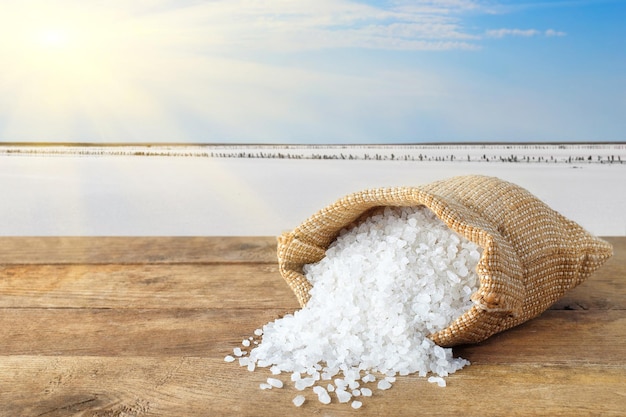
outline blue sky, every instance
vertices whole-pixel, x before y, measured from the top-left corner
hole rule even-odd
[[[0,12],[0,141],[327,143],[387,143],[463,141],[626,141],[626,0],[559,0],[553,1],[441,0],[358,1],[340,0],[119,0],[97,1],[59,0],[2,0]]]

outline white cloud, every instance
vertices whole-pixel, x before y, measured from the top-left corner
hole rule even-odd
[[[554,29],[549,29],[545,31],[545,36],[552,37],[560,37],[568,35],[565,32],[553,30]]]
[[[484,34],[488,37],[495,38],[502,38],[508,36],[516,36],[529,37],[538,35],[540,32],[534,29],[520,30],[522,29],[506,29],[502,28],[502,29],[487,30]]]
[[[558,31],[550,29],[543,31],[535,29],[518,29],[503,28],[490,30],[485,31],[485,36],[489,38],[502,38],[510,36],[517,37],[533,37],[540,36],[553,37],[557,37],[566,36],[565,32]]]
[[[177,36],[184,36],[190,39],[211,39],[214,45],[251,49],[262,48],[271,51],[290,51],[335,48],[339,47],[428,50],[457,48],[470,49],[476,47],[470,43],[476,38],[464,28],[461,22],[462,13],[477,7],[476,2],[461,0],[394,2],[384,8],[347,0],[274,0],[270,2],[259,2],[251,0],[218,0],[200,3],[175,10],[168,10],[149,18],[162,22],[161,27],[176,26]],[[184,21],[184,27],[179,26]]]
[[[77,0],[62,0],[53,5],[41,0],[6,0],[0,11],[0,25],[6,20],[11,27],[15,21],[27,22],[22,15],[39,15],[43,22],[52,15],[62,22],[64,18],[58,11],[67,12],[70,16],[80,14],[83,21],[90,22],[90,13],[99,21],[103,15],[119,22],[110,31],[119,32],[119,27],[135,26],[131,37],[123,42],[142,42],[142,47],[164,48],[168,47],[205,52],[218,51],[253,51],[284,52],[344,48],[413,50],[480,49],[480,34],[465,25],[464,20],[467,13],[488,13],[493,2],[482,0],[393,0],[377,5],[367,4],[354,0],[216,0],[199,2],[191,0],[111,0],[107,2],[86,4]],[[544,32],[533,29],[496,29],[487,31],[483,36],[495,38],[510,36],[565,36],[563,32],[551,29]]]

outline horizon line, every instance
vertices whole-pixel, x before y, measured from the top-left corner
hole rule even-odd
[[[203,143],[193,142],[38,142],[26,141],[24,142],[0,142],[0,147],[4,146],[9,147],[82,147],[123,147],[128,146],[149,147],[170,146],[168,147],[202,146],[246,146],[251,147],[256,146],[260,147],[271,146],[306,147],[316,146],[333,147],[351,147],[368,146],[373,147],[396,146],[441,146],[445,145],[456,146],[487,146],[492,145],[496,146],[511,145],[551,145],[555,146],[564,145],[626,145],[626,141],[482,141],[428,142],[371,143],[280,143],[228,142],[208,142]]]

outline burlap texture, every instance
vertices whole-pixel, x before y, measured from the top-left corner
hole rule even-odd
[[[480,280],[480,288],[471,296],[474,306],[446,328],[430,336],[438,345],[445,346],[479,342],[494,334],[522,323],[542,313],[568,290],[581,283],[613,254],[610,244],[589,234],[582,227],[553,210],[528,191],[514,184],[493,177],[475,176],[461,176],[416,187],[402,187],[371,189],[351,194],[322,209],[293,230],[278,237],[278,259],[280,272],[295,294],[302,307],[308,302],[311,285],[302,273],[302,265],[320,261],[325,255],[325,251],[343,228],[348,227],[371,210],[382,206],[426,206],[454,231],[482,247],[483,251],[477,270]]]

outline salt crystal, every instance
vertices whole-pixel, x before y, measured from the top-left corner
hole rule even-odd
[[[329,392],[333,392],[335,391],[335,387],[331,384],[328,384],[327,387],[327,391]]]
[[[224,361],[227,362],[231,362],[235,361],[235,357],[231,356],[232,355],[228,355],[224,357]]]
[[[323,393],[319,395],[318,396],[319,401],[324,404],[329,404],[331,401],[331,399],[328,393],[326,392]]]
[[[296,381],[295,382],[295,388],[298,390],[304,390],[304,389],[312,386],[315,384],[315,380],[312,378],[303,378]]]
[[[272,389],[272,386],[269,384],[265,383],[261,383],[260,385],[260,389],[265,390]]]
[[[242,341],[242,345],[245,347],[249,347],[251,342],[249,341],[251,340],[245,339]]]
[[[281,388],[283,387],[283,383],[281,380],[274,378],[267,378],[267,383],[273,387],[277,388]]]
[[[361,388],[360,391],[362,396],[369,397],[373,396],[372,395],[372,390],[368,388]]]
[[[246,354],[246,352],[242,351],[242,349],[238,347],[237,347],[233,349],[233,351],[234,355],[238,357],[242,357],[241,356]]]
[[[302,406],[305,401],[305,397],[302,395],[297,395],[292,401],[295,406],[298,407]]]
[[[263,335],[263,330],[261,329],[257,329],[254,331],[254,335],[259,336]]]
[[[356,400],[351,403],[351,407],[354,409],[358,409],[361,408],[363,402],[357,401]]]
[[[326,389],[320,386],[316,386],[313,388],[314,394],[315,392],[318,396],[318,400],[324,404],[328,404],[332,401]]]
[[[440,387],[444,387],[446,386],[446,382],[443,378],[439,377],[432,376],[428,378],[428,382],[431,383],[438,383],[436,384]]]
[[[336,372],[326,371],[321,374],[321,379],[324,380],[331,380],[334,375],[336,375]]]
[[[453,282],[455,283],[459,283],[460,281],[460,279],[458,275],[453,272],[449,270],[448,269],[447,274],[448,278]]]
[[[272,366],[270,369],[270,371],[273,375],[277,375],[281,374],[282,371],[281,371],[280,367],[276,366]]]
[[[369,382],[374,382],[376,379],[374,375],[370,374],[366,374],[361,380],[366,383]]]
[[[392,387],[392,384],[388,381],[384,379],[382,380],[380,380],[377,385],[377,388],[381,390],[386,390]]]
[[[335,393],[340,403],[344,403],[349,401],[351,399],[352,395],[352,394],[342,389],[337,389],[336,388]]]
[[[342,389],[346,387],[347,385],[347,383],[342,379],[338,378],[337,380],[336,378],[334,382],[337,388],[342,388]]]
[[[314,385],[315,383],[315,379],[313,378],[303,378],[302,380],[306,387],[309,387]]]

